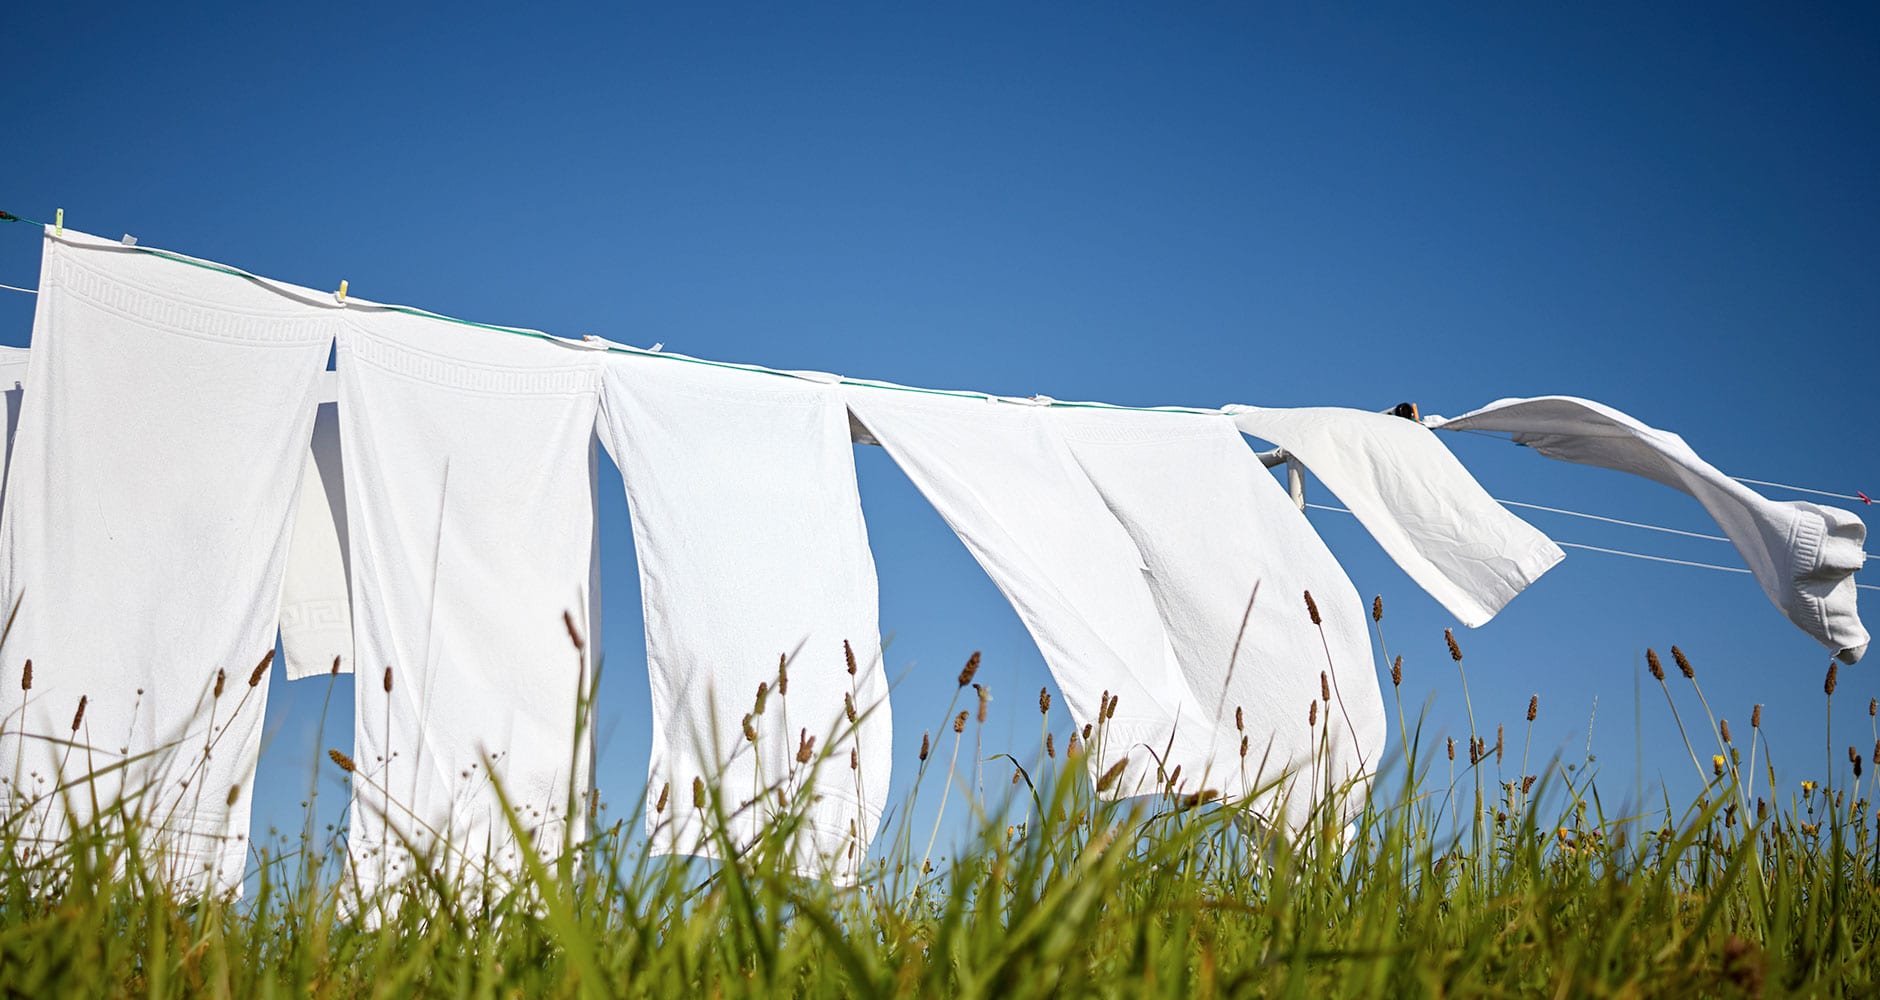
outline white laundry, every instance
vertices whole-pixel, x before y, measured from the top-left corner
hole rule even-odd
[[[700,818],[722,809],[731,846],[741,850],[765,832],[786,809],[806,822],[792,855],[797,870],[850,882],[858,872],[888,795],[892,746],[887,684],[879,653],[877,580],[857,491],[847,411],[835,385],[661,356],[613,353],[603,365],[602,437],[624,477],[639,565],[651,682],[653,738],[645,819],[655,852],[720,856],[721,844],[702,841]],[[694,780],[719,793],[701,809],[694,802]],[[753,714],[759,684],[769,687],[763,712]],[[815,739],[807,765],[797,760],[806,738]],[[787,659],[787,685],[779,685],[780,659]],[[855,673],[849,673],[844,642],[854,654]]]
[[[590,807],[592,729],[578,717],[591,694],[595,526],[593,429],[599,395],[596,354],[551,340],[484,330],[351,300],[338,343],[339,407],[357,655],[350,838],[351,878],[365,899],[411,875],[415,862],[471,886],[522,864],[518,827],[547,859],[583,834]]]
[[[30,351],[24,348],[0,347],[0,393],[4,393],[5,409],[5,437],[4,454],[5,464],[0,464],[0,508],[4,507],[6,480],[13,447],[14,435],[24,394],[24,385]]]
[[[1697,498],[1731,541],[1771,601],[1799,627],[1852,665],[1864,654],[1870,638],[1859,619],[1854,574],[1863,566],[1866,529],[1860,518],[1849,511],[1804,501],[1780,502],[1768,500],[1701,459],[1679,435],[1649,426],[1599,402],[1566,396],[1503,399],[1456,418],[1430,417],[1431,427],[1454,431],[1473,430],[1511,432],[1514,440],[1552,458],[1611,469],[1651,479]]]
[[[1414,421],[1391,415],[1335,407],[1263,408],[1236,405],[1224,407],[1245,434],[1276,444],[1302,463],[1337,496],[1412,579],[1467,626],[1476,628],[1493,618],[1505,604],[1559,562],[1564,554],[1551,540],[1495,502],[1432,433]]]
[[[248,851],[247,832],[269,677],[258,666],[273,648],[290,523],[314,413],[315,382],[335,333],[335,311],[310,290],[255,281],[68,231],[57,237],[47,230],[29,367],[0,532],[0,602],[18,611],[0,654],[0,777],[7,781],[6,809],[31,812],[24,831],[48,849],[75,823],[116,802],[147,826],[145,867],[184,891],[239,889]],[[32,688],[21,690],[26,660],[33,662]]]
[[[280,632],[286,677],[291,680],[337,672],[353,672],[352,631],[342,464],[338,421],[336,372],[322,372],[321,395],[303,473],[282,589]]]
[[[1105,691],[1117,704],[1087,759],[1093,772],[1101,775],[1122,758],[1130,762],[1106,792],[1114,797],[1153,792],[1161,788],[1174,767],[1160,768],[1157,761],[1206,761],[1212,756],[1216,691],[1205,701],[1191,691],[1156,609],[1141,555],[1051,425],[1045,408],[1024,401],[955,396],[872,383],[843,385],[843,397],[869,436],[878,440],[964,542],[1019,615],[1039,647],[1079,727],[1097,723]]]
[[[1256,809],[1298,827],[1315,799],[1300,787],[1276,810],[1282,775],[1318,777],[1321,787],[1344,788],[1349,779],[1376,774],[1388,732],[1373,660],[1366,605],[1322,541],[1225,415],[1082,407],[1050,409],[1047,415],[1142,556],[1147,582],[1189,687],[1209,710],[1214,742],[1211,762],[1184,761],[1184,774],[1231,800],[1254,799]],[[1303,596],[1310,591],[1324,628],[1313,625]],[[1340,802],[1348,814],[1363,804],[1361,791]],[[1322,685],[1331,687],[1331,701],[1310,707],[1323,696]]]

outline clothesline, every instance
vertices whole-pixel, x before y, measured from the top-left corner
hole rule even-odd
[[[1560,546],[1676,565],[1733,573],[1748,574],[1750,569],[1667,557],[1555,539],[1555,544]],[[1550,508],[1539,508],[1553,512],[1585,517],[1638,527],[1653,528],[1656,526],[1640,524]],[[1346,507],[1308,502],[1305,508],[1349,514],[1354,513]],[[1656,529],[1703,538],[1714,537],[1670,529]],[[1880,585],[1856,584],[1857,589],[1880,591]],[[1876,558],[1873,554],[1865,554],[1868,559]],[[1513,504],[1519,506],[1533,507],[1537,505]],[[1506,504],[1512,503],[1508,501],[1497,501]]]

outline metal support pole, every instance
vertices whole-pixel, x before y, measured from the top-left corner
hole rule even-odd
[[[1306,501],[1303,476],[1304,466],[1297,460],[1287,455],[1286,462],[1288,491],[1294,503],[1299,509],[1304,510]]]

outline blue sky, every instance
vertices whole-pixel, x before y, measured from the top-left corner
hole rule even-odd
[[[1209,4],[615,6],[457,5],[433,15],[338,4],[309,9],[47,5],[11,12],[0,83],[8,140],[0,159],[0,208],[177,250],[280,278],[485,321],[583,333],[712,357],[938,386],[1130,403],[1388,406],[1406,398],[1451,415],[1503,395],[1586,394],[1677,432],[1727,472],[1844,492],[1880,490],[1875,362],[1880,359],[1880,19],[1860,11],[1397,9],[1366,15]],[[1684,646],[1714,707],[1741,731],[1758,701],[1786,783],[1823,770],[1821,648],[1784,620],[1748,578],[1577,551],[1487,627],[1462,634],[1477,716],[1514,723],[1539,692],[1536,754],[1596,752],[1608,803],[1665,778],[1683,795],[1696,783],[1658,691],[1636,698],[1645,646]],[[987,750],[1035,746],[1033,696],[1049,678],[1021,625],[958,542],[879,449],[857,449],[897,692],[897,788],[911,774],[924,716],[975,648],[998,699]],[[643,782],[648,707],[632,550],[619,478],[609,468],[602,489],[606,672],[600,783],[623,809]],[[1450,621],[1343,514],[1312,517],[1363,593],[1386,596],[1386,637],[1406,661],[1405,697],[1439,730],[1464,731],[1460,691],[1441,636]],[[1494,495],[1707,531],[1701,508],[1664,488],[1463,435],[1446,439]],[[350,690],[342,688],[324,737],[314,732],[324,682],[274,685],[256,828],[294,827],[315,747],[348,745]],[[1729,547],[1533,513],[1554,538],[1736,565]],[[1880,689],[1866,665],[1843,671],[1835,743],[1871,743],[1865,702]],[[29,226],[0,227],[0,283],[32,285],[40,248]],[[27,343],[32,298],[0,291],[0,343]]]

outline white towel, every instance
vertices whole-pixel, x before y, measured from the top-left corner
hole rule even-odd
[[[1212,761],[1184,761],[1184,775],[1234,801],[1252,798],[1255,810],[1299,827],[1314,800],[1308,780],[1284,797],[1284,776],[1318,776],[1320,789],[1375,774],[1385,746],[1387,729],[1364,603],[1335,559],[1227,416],[1095,408],[1052,408],[1048,415],[1145,560],[1145,576],[1189,687],[1209,710],[1214,742]],[[1363,805],[1362,782],[1340,802],[1347,816]],[[1304,600],[1309,591],[1324,627],[1314,626]]]
[[[22,401],[30,351],[24,348],[0,347],[0,393],[4,393],[5,405],[5,428],[4,464],[0,464],[0,509],[4,506],[7,469],[10,465],[14,437]]]
[[[699,819],[715,806],[695,807],[694,779],[717,791],[732,846],[740,850],[770,828],[781,791],[807,823],[792,851],[797,870],[849,882],[859,870],[890,789],[891,739],[887,684],[880,660],[876,575],[857,492],[847,413],[836,386],[679,359],[610,354],[603,370],[603,439],[623,473],[639,564],[651,680],[653,736],[646,818],[655,853],[720,854],[718,843],[701,843]],[[753,714],[759,684],[769,686],[764,712]],[[797,760],[807,738],[814,738],[807,765]],[[778,685],[781,658],[788,658],[787,686]],[[844,641],[855,655],[856,673],[848,673]]]
[[[1352,409],[1326,407],[1274,409],[1234,405],[1224,408],[1243,432],[1280,446],[1301,462],[1340,499],[1412,579],[1468,627],[1482,626],[1513,598],[1564,557],[1553,541],[1496,503],[1427,428],[1401,417]]]
[[[337,381],[333,372],[322,372],[320,401],[306,458],[282,590],[280,633],[286,676],[291,680],[330,674],[337,663],[339,673],[353,672],[352,634],[343,479],[337,407]]]
[[[413,852],[467,887],[513,872],[522,859],[496,787],[546,858],[585,828],[591,780],[591,727],[577,727],[577,714],[592,685],[588,659],[571,637],[563,615],[592,650],[591,578],[595,537],[593,428],[598,396],[596,354],[578,347],[397,312],[354,300],[347,308],[337,358],[357,666],[350,836],[351,874],[364,899],[412,874]]]
[[[1102,774],[1120,759],[1129,763],[1105,792],[1117,797],[1158,791],[1174,768],[1160,768],[1156,760],[1207,761],[1214,746],[1215,691],[1205,702],[1191,691],[1157,612],[1141,554],[1078,465],[1044,409],[1026,401],[945,395],[872,383],[844,385],[842,395],[867,432],[882,445],[960,537],[1018,613],[1038,645],[1078,725],[1096,724],[1105,691],[1116,700],[1116,711],[1087,759],[1093,773]],[[1185,768],[1183,782],[1200,787]]]
[[[56,841],[64,834],[60,792],[69,793],[76,821],[117,799],[152,827],[163,860],[152,869],[184,890],[238,890],[248,849],[249,808],[268,686],[266,671],[249,677],[274,643],[288,532],[314,413],[315,382],[335,332],[333,309],[316,305],[320,292],[255,281],[68,231],[46,238],[30,365],[0,533],[0,602],[19,609],[0,658],[0,771],[14,797],[40,798],[27,833]],[[22,693],[23,665],[33,660],[32,689]]]
[[[1572,396],[1503,399],[1456,418],[1431,417],[1430,425],[1439,429],[1512,432],[1514,440],[1554,459],[1608,468],[1649,478],[1697,498],[1731,540],[1770,600],[1799,627],[1851,665],[1863,655],[1870,638],[1859,619],[1854,574],[1863,565],[1866,530],[1860,518],[1849,511],[1804,501],[1778,502],[1766,499],[1701,459],[1679,435],[1651,427],[1604,404]]]

